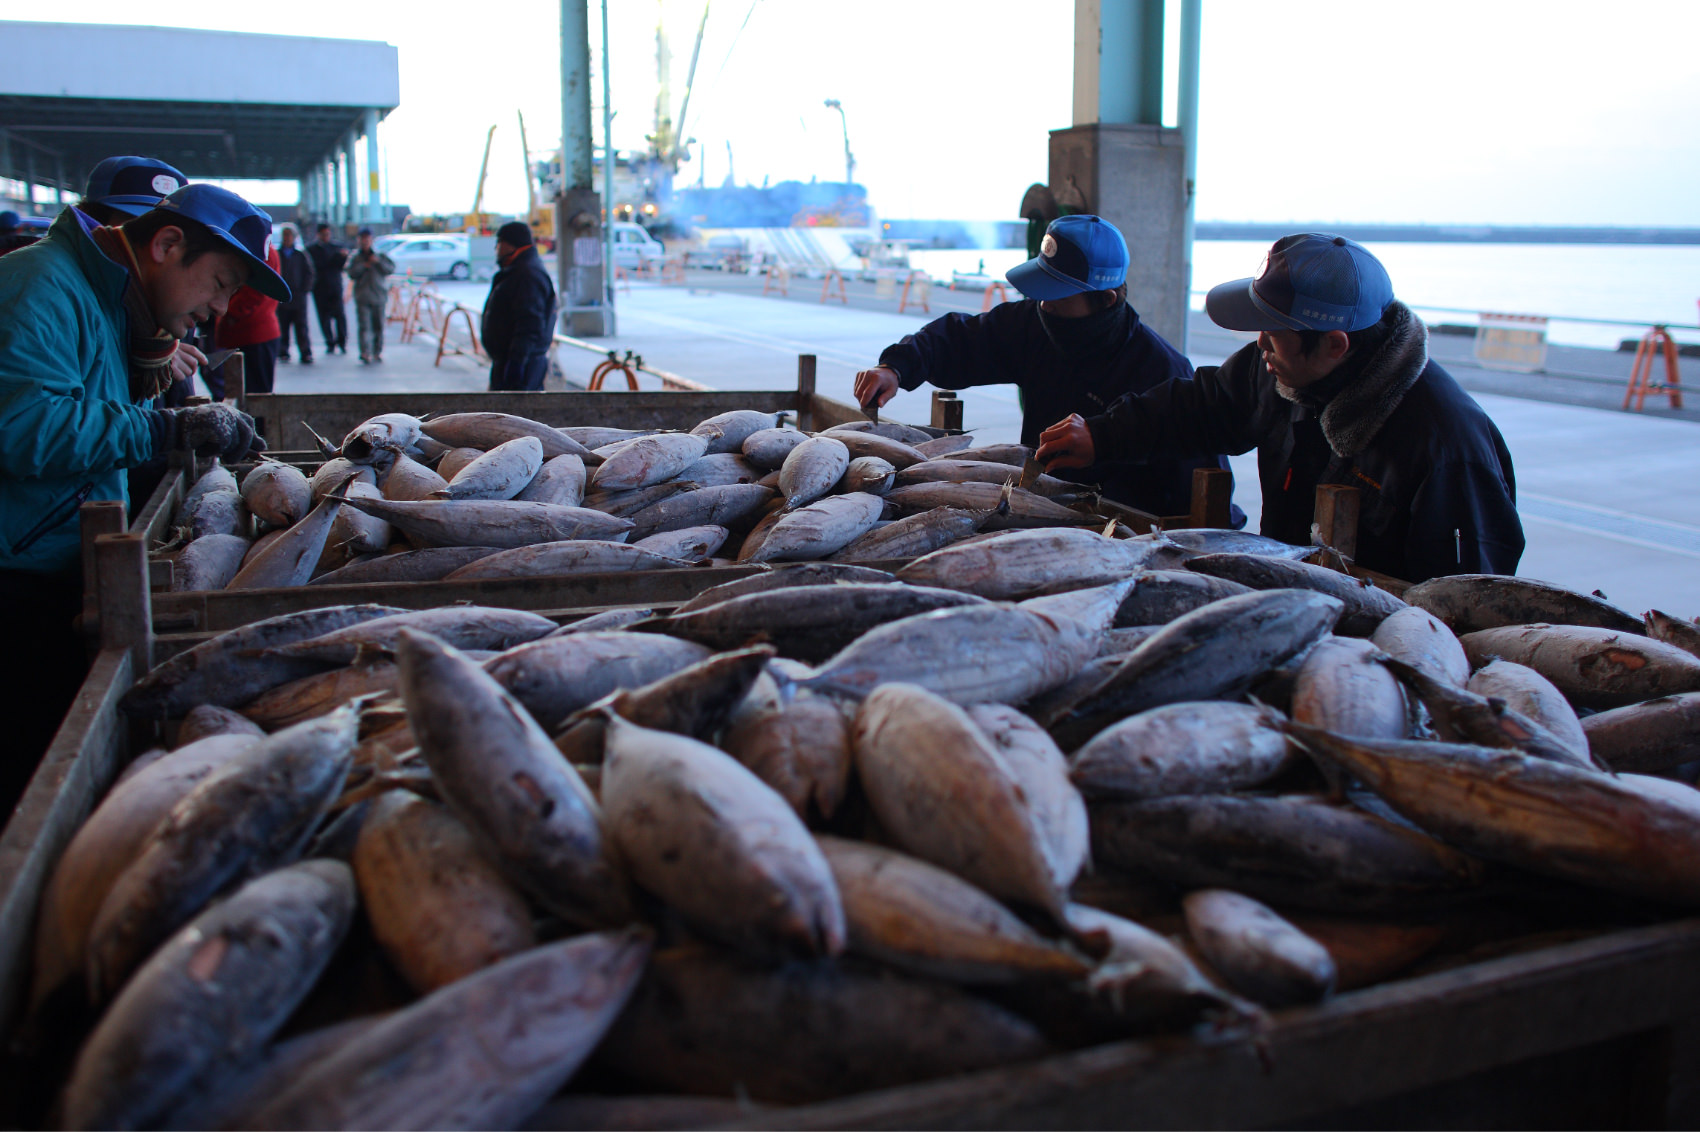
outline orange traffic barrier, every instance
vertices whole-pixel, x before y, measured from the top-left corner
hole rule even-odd
[[[776,263],[768,266],[764,279],[763,296],[768,295],[772,291],[777,291],[781,294],[788,297],[788,287],[790,275],[789,269],[781,264]]]
[[[998,296],[997,303],[1005,303],[1009,301],[1008,293],[1003,281],[995,280],[986,287],[983,298],[982,313],[988,312],[994,304],[993,299],[994,291]]]
[[[675,257],[663,261],[660,268],[660,281],[664,283],[674,282],[679,283],[685,282],[686,278],[684,264],[681,258]]]
[[[454,356],[463,355],[483,359],[484,355],[478,340],[477,329],[470,310],[457,303],[445,314],[438,340],[439,344],[434,365],[439,365],[444,356]],[[450,332],[453,324],[453,317],[458,314],[464,316],[470,343],[470,348],[458,346],[449,347]]]
[[[413,288],[410,272],[400,280],[391,280],[388,285],[385,314],[385,323],[405,322]]]
[[[1676,344],[1664,325],[1654,325],[1644,335],[1638,345],[1622,408],[1629,411],[1632,400],[1634,411],[1641,411],[1648,394],[1663,392],[1669,397],[1670,408],[1682,409],[1680,377]],[[1667,379],[1662,383],[1653,381],[1654,358],[1662,351]]]
[[[598,364],[594,370],[587,387],[589,391],[601,391],[609,375],[617,372],[625,374],[628,390],[635,391],[639,389],[636,368],[642,364],[642,357],[635,357],[632,351],[628,350],[622,361],[613,350],[608,352],[606,360]]]
[[[848,301],[844,279],[841,273],[837,268],[833,268],[828,273],[823,281],[823,285],[820,302],[824,304],[831,297],[835,297],[845,305],[848,305]],[[829,296],[831,285],[836,279],[837,285],[837,296]]]
[[[616,265],[614,278],[616,291],[623,289],[628,295],[631,291],[630,280],[630,275],[624,267]]]
[[[930,292],[932,284],[931,277],[919,269],[912,269],[905,281],[904,288],[899,307],[899,313],[904,313],[911,302],[911,287],[915,288],[917,296],[914,302],[920,306],[925,313],[930,313]]]
[[[416,289],[408,306],[400,338],[402,342],[411,341],[418,333],[423,323],[431,332],[440,334],[446,321],[446,315],[440,294],[430,287]]]

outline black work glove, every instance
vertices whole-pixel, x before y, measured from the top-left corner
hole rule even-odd
[[[172,449],[189,449],[201,456],[217,456],[226,463],[240,461],[251,453],[263,452],[266,447],[264,440],[256,435],[254,418],[223,402],[182,408],[153,410],[148,413],[157,456]]]

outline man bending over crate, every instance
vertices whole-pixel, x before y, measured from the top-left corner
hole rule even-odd
[[[150,400],[168,383],[178,341],[201,322],[223,313],[232,294],[245,283],[282,300],[289,289],[265,264],[271,219],[238,196],[211,185],[188,185],[119,227],[104,227],[72,206],[62,211],[45,238],[0,260],[0,440],[0,620],[19,652],[17,664],[0,684],[0,716],[8,728],[5,754],[0,759],[0,815],[8,815],[56,729],[86,669],[82,646],[71,627],[82,601],[78,507],[87,500],[128,501],[124,469],[179,447],[236,461],[259,447],[251,417],[223,404],[172,409],[151,407]]]
[[[995,384],[1017,385],[1024,409],[1021,443],[1036,448],[1045,425],[1068,413],[1100,413],[1123,394],[1143,392],[1169,380],[1190,380],[1193,369],[1184,357],[1143,321],[1127,301],[1128,246],[1118,228],[1094,215],[1072,215],[1055,220],[1046,231],[1039,255],[1007,271],[1008,281],[1026,297],[977,315],[949,313],[883,350],[877,366],[858,373],[853,390],[860,405],[877,408],[886,404],[900,389],[915,390],[925,382],[948,390]],[[1106,497],[1156,515],[1186,514],[1190,508],[1193,469],[1228,465],[1210,453],[1177,457],[1127,452],[1104,460],[1057,466],[1063,478],[1099,486]],[[1235,525],[1244,525],[1244,515],[1234,508]]]
[[[1384,266],[1365,248],[1343,237],[1306,232],[1276,241],[1259,276],[1218,285],[1207,295],[1206,312],[1219,326],[1260,335],[1217,367],[1200,367],[1193,382],[1174,381],[1120,399],[1096,416],[1071,415],[1045,429],[1038,457],[1050,470],[1090,465],[1105,453],[1168,456],[1259,450],[1263,534],[1297,545],[1309,545],[1318,484],[1347,484],[1361,491],[1357,565],[1414,582],[1443,574],[1514,573],[1524,547],[1510,454],[1490,418],[1426,352],[1427,330],[1410,309],[1396,299]]]

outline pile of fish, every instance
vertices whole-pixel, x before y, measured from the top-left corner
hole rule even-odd
[[[736,409],[706,419],[686,433],[596,427],[552,427],[522,417],[484,411],[425,419],[383,413],[356,427],[338,446],[320,440],[327,460],[310,474],[291,464],[264,459],[241,476],[215,465],[185,493],[170,550],[175,591],[595,573],[684,567],[708,561],[882,560],[918,555],[991,528],[1103,524],[1085,488],[1050,476],[1021,476],[1032,451],[1015,444],[973,447],[973,438],[889,423],[856,422],[812,435],[783,425],[781,414]]]
[[[172,742],[135,760],[60,858],[39,910],[34,1016],[86,1012],[46,1100],[65,1127],[679,1127],[1038,1057],[1111,1038],[1200,1027],[1256,1032],[1264,1012],[1576,931],[1605,931],[1700,905],[1700,639],[1695,623],[1656,614],[1641,622],[1595,598],[1519,578],[1436,578],[1397,596],[1257,536],[1217,530],[1135,540],[1064,527],[985,532],[918,557],[895,574],[839,561],[785,565],[709,589],[674,610],[620,610],[565,624],[501,607],[347,605],[279,616],[213,637],[160,663],[125,695],[122,709]]]

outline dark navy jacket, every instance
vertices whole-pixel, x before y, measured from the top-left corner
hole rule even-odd
[[[1510,453],[1493,422],[1448,373],[1430,359],[1364,449],[1351,458],[1337,455],[1326,439],[1316,410],[1281,398],[1254,342],[1229,357],[1221,367],[1202,367],[1193,382],[1173,382],[1117,403],[1106,414],[1088,421],[1097,448],[1173,455],[1214,450],[1237,454],[1257,448],[1262,496],[1261,533],[1292,544],[1310,545],[1317,484],[1349,484],[1361,490],[1356,562],[1363,567],[1415,582],[1441,575],[1468,573],[1514,574],[1524,546]]]
[[[1111,355],[1083,364],[1065,360],[1040,323],[1037,300],[1023,300],[999,305],[982,315],[947,314],[884,350],[878,362],[897,371],[903,389],[914,390],[924,383],[947,389],[1011,383],[1020,388],[1024,413],[1021,443],[1036,448],[1042,431],[1073,413],[1089,418],[1103,414],[1112,402],[1127,394],[1140,394],[1172,380],[1189,381],[1193,373],[1190,363],[1164,339],[1144,325],[1131,309],[1125,343]],[[1135,456],[1051,474],[1084,484],[1099,484],[1107,497],[1158,515],[1185,515],[1190,507],[1192,470],[1199,467],[1226,467],[1225,461],[1188,452],[1184,455]]]
[[[554,333],[556,301],[554,285],[535,247],[531,246],[518,252],[495,274],[482,316],[481,337],[485,351],[493,358],[521,358],[547,353]]]

